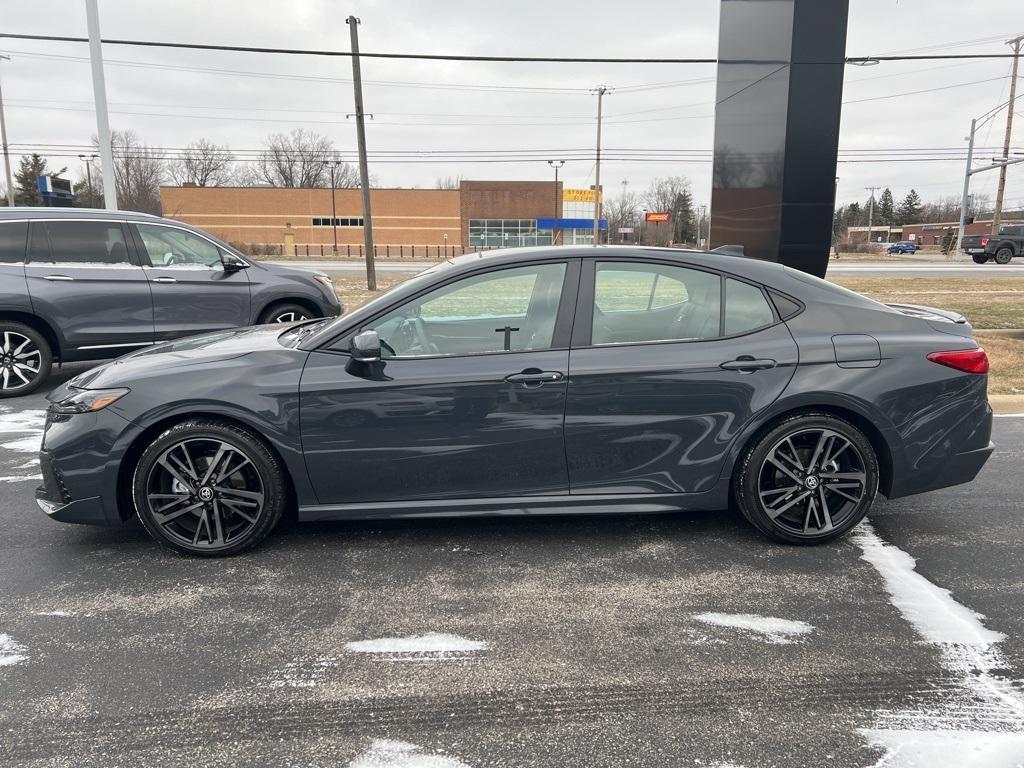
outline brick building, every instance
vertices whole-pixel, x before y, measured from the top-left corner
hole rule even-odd
[[[906,224],[897,226],[874,225],[871,229],[871,241],[876,242],[893,242],[904,240],[915,242],[924,247],[941,247],[950,237],[955,235],[959,227],[958,221],[947,222]],[[991,233],[992,218],[977,220],[965,226],[965,235],[982,235]],[[847,242],[864,243],[868,238],[868,228],[864,226],[854,226],[847,229]],[[1001,218],[1001,225],[1014,225],[1024,223],[1024,211],[1005,211]]]
[[[552,229],[538,229],[537,220],[562,217],[562,183],[532,181],[463,181],[458,190],[414,189],[371,189],[371,201],[375,244],[384,247],[479,247],[551,244]],[[193,224],[235,244],[280,246],[286,249],[332,248],[335,235],[341,248],[363,244],[362,202],[359,189],[335,189],[332,214],[332,189],[249,187],[160,187],[163,215]],[[582,242],[586,233],[574,234],[565,242]]]

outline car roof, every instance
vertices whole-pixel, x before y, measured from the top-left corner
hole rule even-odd
[[[146,221],[165,220],[157,216],[141,212],[87,208],[14,206],[16,207],[0,207],[0,220],[27,219],[87,219],[91,218]]]

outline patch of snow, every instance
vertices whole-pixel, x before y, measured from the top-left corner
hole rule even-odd
[[[42,442],[42,432],[37,434],[16,440],[3,443],[0,447],[7,450],[22,452],[37,453],[40,451]]]
[[[38,616],[55,617],[72,617],[76,614],[61,610],[50,611],[37,612],[34,614]]]
[[[956,601],[948,590],[938,587],[916,571],[916,560],[904,551],[882,540],[868,523],[863,523],[852,536],[862,551],[862,558],[878,570],[892,603],[928,644],[938,647],[942,666],[955,676],[954,684],[936,687],[938,702],[911,710],[877,712],[875,728],[861,730],[870,743],[887,751],[873,768],[1024,768],[1024,699],[1011,681],[999,676],[996,671],[1010,667],[997,645],[1005,636],[984,626],[984,617]]]
[[[327,670],[337,666],[337,659],[333,657],[323,656],[298,657],[289,662],[281,669],[275,672],[269,683],[270,688],[311,688],[320,684]]]
[[[11,666],[26,661],[28,657],[26,654],[26,648],[13,640],[9,635],[0,633],[0,667]]]
[[[429,661],[465,659],[476,652],[488,650],[489,646],[487,642],[468,639],[456,635],[437,633],[429,633],[419,636],[401,637],[390,637],[350,642],[344,646],[350,652],[381,655],[391,661]]]
[[[28,481],[37,481],[42,480],[42,476],[38,474],[32,475],[6,476],[0,476],[0,482],[5,482],[10,483]]]
[[[468,764],[454,758],[442,754],[425,752],[422,747],[406,742],[394,740],[377,739],[372,742],[368,750],[348,764],[348,768],[469,768]]]
[[[712,625],[740,630],[761,636],[770,643],[781,644],[787,644],[793,642],[793,638],[797,638],[814,632],[814,627],[806,622],[751,614],[735,614],[711,612],[706,612],[692,616],[695,620]]]
[[[871,745],[885,749],[887,753],[871,768],[1021,768],[1024,764],[1024,734],[957,730],[938,731],[880,730],[862,731]]]
[[[34,458],[13,467],[15,469],[28,469],[37,467],[39,464],[38,458]]]
[[[46,410],[42,409],[31,409],[23,411],[7,412],[0,412],[0,433],[15,433],[30,432],[41,433],[44,427]]]

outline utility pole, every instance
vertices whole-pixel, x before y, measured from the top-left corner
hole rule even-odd
[[[558,184],[559,170],[567,162],[563,159],[561,160],[548,160],[547,162],[554,170],[554,183],[553,198],[554,204],[553,211],[553,215],[557,223],[559,216],[559,204],[558,206],[559,189]],[[552,245],[556,245],[559,228],[553,226],[552,237]]]
[[[360,20],[354,16],[349,16],[346,21],[350,28],[351,51],[356,122],[363,210],[363,223],[367,286],[370,291],[377,290],[375,271],[370,188],[365,136],[365,118],[363,104],[358,36],[357,28]]]
[[[951,254],[947,254],[947,260],[955,260],[960,251],[961,242],[965,234],[966,221],[969,202],[969,191],[972,172],[973,153],[977,121],[977,117],[971,120],[971,127],[968,139],[968,148],[962,195],[960,216],[956,242]],[[1004,168],[1001,172],[1006,173]]]
[[[98,0],[86,0],[86,10],[95,107],[101,168],[104,180],[104,191],[105,209],[110,210],[117,210],[117,202],[113,152],[107,107],[104,70],[103,64],[99,21]]]
[[[868,224],[867,240],[869,244],[872,242],[873,208],[874,204],[874,193],[881,187],[875,186],[863,188],[870,192],[869,201]]]
[[[4,160],[7,202],[10,207],[14,207],[14,195],[13,180],[10,162],[8,147],[2,92],[2,87],[0,87],[0,141],[2,141],[2,148]],[[10,61],[10,56],[0,55],[0,60],[5,60]]]
[[[1021,45],[1024,40],[1023,34],[1005,42],[1014,47],[1014,53],[1009,90],[1009,99],[1007,107],[1006,125],[1002,158],[1009,159],[1014,111],[1015,105],[1015,96]],[[997,234],[1000,226],[1004,197],[1006,177],[1006,167],[1004,164],[1000,169],[993,216],[991,234]]]
[[[597,246],[600,242],[600,223],[602,203],[600,175],[601,163],[601,145],[602,111],[603,96],[611,89],[603,85],[596,88],[598,98],[597,117],[596,157],[595,168],[595,200],[593,230],[594,245]]]

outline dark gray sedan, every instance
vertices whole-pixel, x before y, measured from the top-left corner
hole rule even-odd
[[[735,504],[760,531],[792,544],[822,542],[846,533],[864,517],[878,491],[892,498],[971,481],[989,457],[992,415],[986,395],[988,361],[961,315],[925,307],[884,305],[787,267],[727,255],[626,247],[576,249],[565,247],[490,252],[440,264],[342,318],[228,331],[161,344],[84,373],[53,392],[41,454],[44,485],[36,492],[40,507],[57,521],[113,525],[138,515],[157,541],[191,555],[228,555],[256,545],[291,507],[301,520],[445,515],[662,512],[682,509],[719,510]]]

